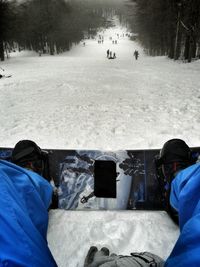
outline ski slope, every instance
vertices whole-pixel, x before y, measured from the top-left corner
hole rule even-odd
[[[44,55],[40,57],[35,53],[25,51],[12,53],[10,59],[0,63],[4,70],[3,74],[12,74],[11,78],[4,78],[0,80],[0,104],[1,108],[0,121],[1,126],[0,137],[1,146],[8,146],[12,147],[21,139],[31,139],[38,143],[42,148],[63,148],[116,150],[121,149],[160,148],[166,140],[176,137],[184,139],[191,147],[199,145],[198,131],[200,122],[199,108],[200,100],[200,81],[198,76],[200,69],[200,61],[187,64],[170,60],[165,57],[149,57],[145,55],[142,48],[135,42],[130,41],[126,35],[126,29],[118,27],[99,33],[104,36],[104,44],[98,44],[97,40],[86,40],[86,45],[81,44],[74,46],[72,50],[61,55],[52,56]],[[60,267],[81,267],[89,245],[106,246],[113,252],[123,254],[129,254],[130,252],[147,250],[157,254],[164,258],[168,256],[180,232],[164,212],[142,212],[136,211],[108,212],[102,211],[94,212],[50,210],[48,242],[54,256]],[[107,48],[116,53],[117,58],[109,61],[106,57]],[[140,54],[138,62],[134,59],[133,53],[136,48]],[[118,41],[117,45],[111,43],[110,36]]]
[[[166,140],[175,137],[183,138],[190,146],[197,146],[199,142],[198,132],[200,120],[199,114],[200,94],[199,90],[200,86],[199,74],[200,68],[200,61],[185,65],[181,62],[175,62],[164,57],[149,57],[144,55],[142,48],[138,46],[136,42],[132,42],[126,37],[120,37],[117,45],[113,45],[109,37],[116,38],[116,33],[126,33],[125,29],[117,28],[104,33],[104,44],[98,44],[97,40],[86,40],[85,48],[82,44],[76,46],[69,52],[56,56],[39,56],[33,53],[23,52],[12,54],[10,59],[1,63],[1,67],[5,69],[6,74],[12,74],[12,78],[0,79],[0,100],[1,110],[0,121],[1,125],[0,142],[2,146],[13,146],[18,140],[26,138],[33,139],[42,147],[47,148],[51,147],[55,148],[104,149],[108,150],[146,148],[160,148]],[[109,61],[106,56],[106,49],[115,50],[117,58]],[[140,54],[138,62],[133,57],[133,53],[136,48]]]

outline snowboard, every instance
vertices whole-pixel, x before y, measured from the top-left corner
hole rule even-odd
[[[112,151],[90,150],[55,150],[47,149],[49,156],[49,167],[50,175],[58,189],[58,208],[69,210],[163,210],[162,199],[160,192],[160,188],[157,177],[155,160],[161,151],[157,149],[145,150],[128,150]],[[12,148],[0,148],[0,158],[6,160],[10,159],[12,152]],[[192,148],[192,152],[197,159],[200,154],[200,147]]]

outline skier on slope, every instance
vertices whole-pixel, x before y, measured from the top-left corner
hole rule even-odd
[[[13,75],[8,75],[2,74],[0,72],[0,79],[5,78],[9,78]],[[0,71],[1,69],[4,73],[5,70],[4,69],[0,67]]]
[[[109,58],[110,50],[108,48],[107,53],[107,58]]]
[[[139,53],[136,49],[134,52],[135,59],[137,60],[139,56]]]
[[[200,260],[200,233],[199,229],[200,221],[200,163],[195,164],[195,159],[186,143],[180,139],[172,139],[165,143],[161,152],[160,157],[157,163],[161,168],[166,186],[165,190],[167,191],[165,195],[166,199],[166,203],[169,203],[168,210],[172,216],[174,218],[178,217],[180,229],[180,235],[170,255],[165,263],[162,259],[155,255],[147,252],[141,253],[131,253],[131,256],[124,256],[113,254],[110,255],[108,248],[102,248],[99,252],[96,247],[91,247],[86,257],[84,267],[111,267],[115,266],[124,267],[148,267],[152,266],[177,267],[199,266]]]
[[[4,77],[6,76],[0,73],[0,79]],[[4,69],[0,67],[0,70],[4,71]]]

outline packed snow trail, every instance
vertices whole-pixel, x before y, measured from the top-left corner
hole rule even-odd
[[[26,138],[34,140],[43,148],[108,149],[108,150],[146,148],[160,148],[166,140],[176,137],[182,138],[191,146],[199,146],[199,139],[197,134],[200,122],[199,108],[200,100],[200,82],[199,77],[200,65],[199,61],[189,64],[175,62],[164,57],[151,57],[145,56],[142,49],[136,42],[130,41],[128,37],[123,35],[126,29],[114,28],[104,32],[104,44],[98,44],[97,40],[86,40],[86,45],[81,44],[74,46],[72,50],[61,55],[53,56],[39,56],[34,53],[27,52],[13,53],[10,59],[1,64],[8,74],[12,74],[11,79],[0,79],[0,97],[1,112],[0,119],[1,127],[0,138],[1,146],[13,146],[18,140]],[[107,48],[116,53],[117,58],[109,61],[106,57]],[[140,53],[138,61],[133,58],[133,53],[136,48]],[[117,40],[118,44],[112,44],[110,36]],[[117,32],[121,36],[117,39]]]

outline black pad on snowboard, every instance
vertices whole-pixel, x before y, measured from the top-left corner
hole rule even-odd
[[[104,161],[96,160],[94,166],[94,196],[102,198],[116,198],[116,179],[117,175],[116,170],[116,163],[112,161]]]

